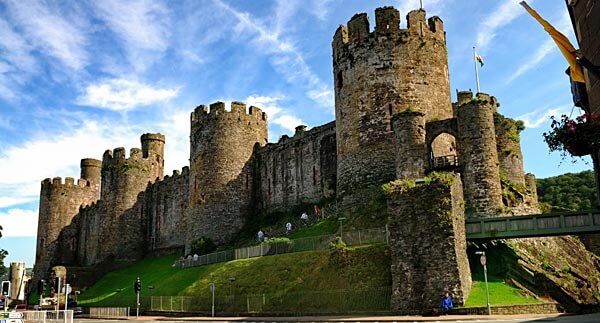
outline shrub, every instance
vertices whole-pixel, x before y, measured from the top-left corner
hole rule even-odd
[[[191,243],[191,253],[193,254],[197,254],[202,255],[214,252],[217,248],[215,243],[210,238],[203,236],[200,237],[196,239],[194,239]]]

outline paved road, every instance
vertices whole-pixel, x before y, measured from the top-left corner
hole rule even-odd
[[[347,316],[341,317],[235,317],[221,317],[217,318],[203,317],[184,317],[180,318],[166,317],[150,317],[130,318],[130,321],[141,322],[161,323],[202,322],[270,322],[374,322],[473,322],[496,323],[516,323],[521,322],[544,323],[600,323],[600,313],[595,314],[579,315],[504,315],[482,316],[469,315],[461,316],[455,315],[435,317],[403,316],[369,317],[351,317]],[[113,320],[83,319],[75,318],[74,323],[123,323],[123,320]]]

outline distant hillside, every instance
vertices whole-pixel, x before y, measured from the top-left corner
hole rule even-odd
[[[553,177],[542,179],[537,179],[537,188],[538,198],[545,212],[549,212],[575,210],[582,210],[595,208],[596,193],[595,186],[594,175],[593,171],[589,170],[578,173],[568,173]]]

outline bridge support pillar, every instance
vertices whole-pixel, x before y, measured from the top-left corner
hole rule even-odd
[[[424,183],[415,186],[409,181],[397,181],[389,184],[388,197],[388,212],[389,216],[392,283],[391,309],[404,314],[420,314],[433,307],[439,307],[441,295],[445,292],[451,293],[455,305],[461,306],[468,296],[471,288],[471,275],[466,251],[465,218],[462,184],[459,176],[453,173],[444,173],[435,175]]]

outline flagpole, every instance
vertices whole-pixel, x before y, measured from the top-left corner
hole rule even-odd
[[[473,56],[475,68],[475,74],[477,89],[477,93],[481,92],[480,91],[480,86],[478,72],[477,61],[475,47],[473,47]]]

